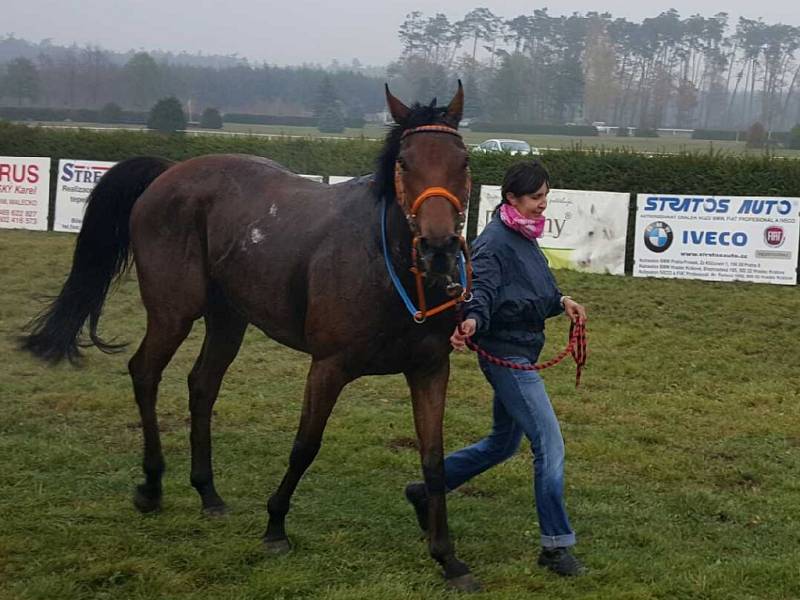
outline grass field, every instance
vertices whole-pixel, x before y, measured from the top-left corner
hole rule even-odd
[[[189,464],[186,377],[203,335],[200,323],[164,374],[159,409],[166,460],[164,512],[140,516],[131,505],[131,489],[140,479],[140,428],[125,365],[133,349],[109,357],[91,349],[84,369],[46,367],[13,349],[12,337],[37,309],[36,295],[57,293],[69,266],[74,238],[68,234],[0,230],[0,559],[0,599],[286,598],[365,599],[451,599],[401,494],[405,483],[420,476],[407,390],[401,377],[365,378],[348,386],[332,416],[320,454],[298,488],[287,523],[295,551],[274,559],[261,553],[260,538],[266,522],[265,500],[283,476],[298,417],[307,357],[280,347],[252,329],[224,384],[213,425],[218,488],[232,508],[228,517],[211,521],[200,514],[198,498],[188,482]],[[590,568],[588,576],[566,581],[535,567],[538,533],[532,501],[529,451],[524,447],[508,462],[479,477],[449,497],[450,523],[460,557],[469,563],[485,588],[482,598],[633,599],[800,599],[800,332],[797,287],[619,278],[557,271],[562,288],[588,306],[590,358],[581,389],[574,390],[574,369],[562,365],[544,374],[567,442],[567,504],[580,541],[576,552]],[[455,355],[446,422],[446,448],[453,450],[484,435],[490,423],[489,390],[470,355]],[[138,344],[145,324],[135,281],[128,279],[109,299],[100,330],[108,336]],[[552,323],[545,355],[553,355],[565,340],[567,325],[563,318]]]
[[[603,149],[627,149],[641,152],[662,153],[700,152],[705,153],[710,151],[728,153],[735,155],[744,154],[762,156],[765,150],[747,149],[745,142],[696,140],[678,136],[667,136],[656,138],[644,138],[607,136],[587,137],[480,132],[463,129],[462,133],[466,144],[477,145],[487,139],[496,138],[509,138],[527,140],[531,146],[541,149],[571,149],[577,147]],[[201,135],[250,134],[255,135],[309,137],[345,137],[377,139],[383,139],[386,129],[382,126],[370,124],[360,129],[349,128],[340,134],[322,134],[314,127],[259,125],[225,123],[222,131],[196,129],[192,132]],[[85,123],[42,122],[42,125],[53,127],[86,127],[117,128],[113,125]],[[774,155],[800,159],[800,150],[779,148],[769,151]],[[144,129],[143,127],[119,125],[124,128]]]

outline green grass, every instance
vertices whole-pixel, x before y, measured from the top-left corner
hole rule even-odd
[[[671,154],[689,152],[707,153],[711,151],[735,155],[762,156],[765,150],[748,149],[745,142],[694,140],[686,137],[674,136],[665,136],[657,138],[645,138],[606,136],[590,137],[481,132],[474,132],[463,128],[462,133],[466,144],[476,145],[490,138],[510,138],[528,141],[531,146],[541,149],[567,150],[576,148],[613,150],[614,149],[626,149],[640,152],[663,153]],[[368,123],[364,128],[347,128],[342,134],[324,134],[314,127],[225,123],[221,132],[275,136],[310,137],[341,137],[375,139],[384,139],[386,127]],[[42,125],[65,127],[94,127],[113,128],[117,127],[141,129],[145,126],[83,123],[41,122]],[[800,150],[779,148],[769,152],[774,155],[800,159]],[[197,134],[220,135],[216,131],[197,129]]]
[[[258,543],[266,522],[265,501],[284,473],[298,417],[307,357],[280,347],[252,329],[224,384],[213,424],[218,488],[233,509],[227,518],[212,521],[201,516],[198,497],[188,483],[189,461],[186,378],[203,334],[199,323],[164,374],[159,409],[167,465],[164,512],[141,517],[130,504],[132,486],[140,480],[141,438],[126,365],[132,350],[110,357],[91,349],[85,368],[47,367],[13,349],[12,337],[39,306],[32,298],[57,292],[68,269],[74,240],[70,234],[0,231],[0,515],[0,599],[87,598],[327,598],[454,598],[445,588],[401,494],[405,482],[420,477],[408,396],[402,377],[363,378],[347,388],[333,414],[321,452],[297,490],[287,525],[295,550],[283,558],[266,558]],[[558,271],[561,287],[588,306],[591,356],[581,389],[574,390],[574,369],[561,365],[544,374],[567,441],[567,504],[580,541],[576,551],[592,571],[582,579],[562,580],[535,567],[538,536],[531,491],[530,457],[527,448],[449,497],[450,523],[460,557],[470,564],[490,598],[629,599],[800,598],[800,424],[798,292],[797,287],[620,278]],[[490,393],[471,355],[456,355],[446,418],[446,449],[453,450],[485,434],[490,423]],[[128,280],[109,298],[100,331],[137,344],[145,323],[135,281]],[[553,321],[545,356],[552,356],[566,339],[566,321]]]

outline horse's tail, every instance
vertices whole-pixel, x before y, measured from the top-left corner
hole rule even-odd
[[[130,266],[129,237],[129,219],[134,203],[149,185],[173,163],[167,160],[153,157],[136,157],[118,163],[103,176],[91,193],[87,202],[82,227],[77,238],[71,271],[58,296],[40,314],[30,321],[26,327],[28,334],[21,337],[20,346],[41,359],[54,363],[66,358],[74,364],[81,356],[80,348],[93,344],[106,353],[119,350],[124,344],[111,344],[104,341],[97,334],[98,323],[107,292],[113,280],[122,274]],[[79,338],[86,319],[89,319],[89,342],[82,342]]]

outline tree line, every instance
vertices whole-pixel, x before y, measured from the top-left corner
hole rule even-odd
[[[403,55],[390,66],[390,72],[406,80],[419,97],[445,94],[444,88],[458,75],[467,80],[468,114],[505,122],[562,123],[572,121],[597,122],[650,129],[658,127],[743,129],[760,120],[767,129],[785,129],[800,121],[800,65],[796,56],[800,43],[800,28],[741,17],[732,25],[726,12],[707,17],[697,14],[683,19],[674,8],[638,22],[596,12],[552,17],[546,9],[536,9],[530,14],[505,19],[484,8],[476,8],[455,22],[443,14],[410,13],[397,32],[403,44]]]
[[[383,109],[382,83],[388,79],[398,96],[423,100],[451,97],[457,77],[465,81],[465,116],[502,124],[554,124],[599,122],[648,130],[663,127],[742,130],[760,121],[767,130],[787,130],[800,121],[800,28],[741,17],[733,24],[725,12],[708,17],[696,14],[683,19],[674,8],[638,22],[596,12],[553,17],[544,9],[506,19],[485,8],[475,8],[456,21],[443,14],[410,13],[397,29],[403,52],[384,72],[366,69],[356,61],[350,65],[282,67],[254,65],[239,57],[205,57],[141,52],[120,54],[93,47],[58,47],[46,41],[36,45],[7,36],[0,44],[0,101],[17,105],[100,108],[111,101],[127,110],[147,110],[160,98],[173,95],[181,100],[192,118],[209,106],[232,112],[278,115],[320,115],[320,89],[336,95],[337,118],[358,118]]]
[[[277,115],[312,115],[315,111],[318,92],[327,76],[333,83],[344,117],[363,117],[364,113],[381,111],[384,103],[382,85],[385,78],[367,74],[357,62],[350,65],[279,67],[266,64],[252,65],[245,60],[232,57],[205,57],[139,52],[123,54],[107,51],[95,46],[77,47],[56,46],[48,43],[33,44],[8,37],[0,42],[0,103],[16,106],[99,109],[110,103],[132,111],[147,111],[160,99],[172,96],[179,98],[192,119],[197,119],[205,108],[213,107],[223,111]]]

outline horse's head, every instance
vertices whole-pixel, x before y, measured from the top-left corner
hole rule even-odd
[[[394,194],[406,217],[412,234],[416,266],[429,284],[445,284],[450,295],[457,297],[462,291],[459,281],[457,258],[462,248],[462,233],[471,184],[467,150],[457,129],[463,111],[463,91],[460,81],[458,90],[447,107],[436,107],[436,99],[429,105],[408,107],[391,94],[387,84],[386,95],[389,110],[397,125],[393,133],[400,137],[394,153]]]

